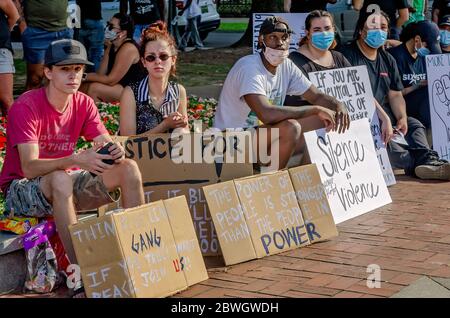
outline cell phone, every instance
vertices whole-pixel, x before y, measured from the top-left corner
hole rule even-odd
[[[98,150],[97,151],[98,154],[110,154],[109,150],[108,150],[113,144],[114,143],[110,142],[108,143]],[[102,159],[102,163],[103,162],[110,165],[114,164],[114,160],[112,159]],[[98,176],[92,172],[89,173],[94,177]]]

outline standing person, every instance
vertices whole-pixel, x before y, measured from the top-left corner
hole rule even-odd
[[[229,128],[256,128],[255,138],[259,138],[260,128],[274,129],[279,131],[279,139],[275,141],[279,143],[279,168],[285,168],[293,152],[298,153],[304,151],[305,144],[302,133],[324,127],[342,132],[349,128],[350,120],[345,106],[334,98],[324,94],[317,89],[288,58],[290,38],[292,31],[286,21],[279,17],[267,17],[261,25],[258,40],[258,48],[262,50],[258,53],[243,57],[236,62],[228,74],[221,92],[214,122],[214,126],[222,130]],[[295,107],[283,106],[287,94],[292,95],[300,95],[314,106]],[[270,149],[271,143],[266,147]]]
[[[401,38],[402,44],[396,47],[389,49],[388,52],[395,58],[404,89],[402,91],[406,104],[406,109],[407,115],[418,119],[427,129],[431,129],[431,123],[429,99],[427,82],[426,65],[425,56],[429,54],[441,54],[439,42],[439,29],[435,24],[429,21],[421,21],[408,24],[402,31]]]
[[[25,19],[20,21],[19,26],[23,46],[24,58],[27,64],[27,69],[26,90],[41,87],[44,76],[43,70],[44,68],[44,58],[46,50],[52,41],[60,39],[71,39],[73,36],[73,30],[68,27],[67,22],[67,16],[68,0],[16,0],[19,12]]]
[[[120,13],[127,14],[129,6],[129,14],[133,19],[135,27],[133,38],[139,45],[141,37],[143,30],[147,28],[151,24],[157,21],[161,20],[162,15],[157,0],[120,0]]]
[[[65,249],[71,262],[77,264],[68,226],[77,223],[77,211],[96,208],[119,199],[118,187],[122,194],[122,203],[125,208],[134,207],[144,203],[141,175],[136,162],[124,158],[125,153],[120,143],[114,143],[108,148],[109,154],[99,154],[94,150],[112,141],[106,129],[102,123],[96,106],[91,98],[78,91],[81,81],[84,65],[88,64],[86,51],[82,44],[74,40],[59,40],[51,43],[45,55],[44,73],[48,81],[47,86],[22,94],[13,105],[8,118],[7,153],[0,177],[0,187],[6,198],[6,212],[25,217],[44,217],[53,216]],[[74,154],[77,139],[81,136],[94,141],[95,147]],[[104,163],[105,159],[114,160],[112,165]],[[73,171],[74,166],[83,169]]]
[[[334,4],[338,1],[336,0],[284,0],[284,11],[288,13],[308,13],[314,10],[326,10],[326,7],[328,3]]]
[[[0,0],[0,104],[2,116],[6,116],[13,102],[13,75],[15,71],[11,41],[10,37],[10,33],[13,27],[18,22],[20,17],[16,7],[11,0]]]
[[[143,78],[145,74],[140,61],[138,46],[132,38],[134,27],[132,19],[129,15],[117,13],[109,21],[105,30],[105,51],[99,69],[94,73],[85,73],[83,79],[84,83],[81,90],[93,98],[95,102],[101,101],[110,102],[118,101],[122,92],[124,87],[135,81]]]
[[[415,176],[421,179],[429,179],[450,180],[450,165],[447,161],[440,159],[437,152],[430,149],[427,139],[424,125],[415,118],[407,116],[405,101],[402,94],[403,87],[395,59],[382,48],[386,40],[389,27],[389,16],[382,11],[378,14],[366,14],[366,18],[360,19],[356,29],[357,37],[354,42],[344,48],[343,53],[353,65],[363,65],[367,67],[374,97],[383,108],[389,116],[397,134],[403,134],[408,144],[407,146],[391,141],[388,147],[388,153],[392,166],[404,170],[407,175]]]
[[[85,46],[88,55],[88,59],[94,63],[93,67],[89,66],[86,68],[86,72],[94,72],[98,70],[103,55],[104,47],[103,49],[104,41],[104,28],[102,20],[101,5],[101,0],[77,0],[76,3],[80,7],[81,15],[81,28],[79,32],[77,40],[78,40]]]
[[[388,14],[390,22],[388,35],[390,39],[399,40],[401,29],[405,22],[409,21],[409,7],[408,0],[353,0],[353,6],[356,8],[360,8],[360,14],[359,19],[364,19],[368,13],[374,13],[372,9],[368,12],[369,6],[373,8],[373,5],[378,5],[379,10],[375,9],[375,13],[382,11]]]
[[[409,20],[405,23],[405,27],[409,23],[422,21],[426,19],[426,14],[428,6],[428,0],[408,0],[409,4]]]
[[[191,37],[194,43],[195,49],[203,49],[204,46],[200,37],[198,29],[201,19],[201,10],[199,4],[199,0],[184,0],[184,6],[182,10],[177,14],[181,16],[184,14],[186,19],[186,24],[185,31],[181,39],[179,47],[180,52],[185,50]]]
[[[450,15],[450,0],[434,0],[432,7],[432,21],[437,24],[439,23],[440,19],[447,15]]]
[[[443,16],[439,22],[440,36],[440,41],[442,53],[450,53],[450,15],[445,15],[447,16]]]
[[[186,92],[183,86],[169,80],[170,76],[174,76],[176,69],[177,52],[174,38],[169,34],[166,25],[160,21],[149,26],[143,33],[140,54],[142,62],[149,75],[140,81],[132,83],[124,89],[120,101],[120,135],[132,135],[146,133],[163,133],[176,128],[186,128],[188,133],[187,103]]]
[[[347,67],[351,67],[350,62],[339,52],[331,49],[336,45],[335,36],[335,29],[333,17],[329,12],[320,10],[314,10],[307,15],[305,22],[305,37],[302,38],[299,48],[295,51],[290,53],[289,57],[294,63],[301,70],[305,76],[309,78],[309,73]],[[379,118],[381,122],[382,135],[383,141],[387,144],[391,138],[393,133],[391,122],[387,114],[378,103],[374,100]],[[286,96],[285,105],[296,105],[301,106],[310,104],[299,96]]]

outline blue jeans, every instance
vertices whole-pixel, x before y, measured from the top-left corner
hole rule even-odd
[[[103,55],[104,47],[104,29],[103,25],[102,20],[97,20],[85,19],[82,24],[82,28],[79,30],[78,39],[85,46],[88,56],[88,60],[95,64],[92,69],[87,68],[87,72],[96,71],[100,64]],[[92,66],[89,67],[92,68]]]
[[[41,28],[34,27],[28,26],[24,31],[21,36],[23,46],[24,58],[25,61],[30,64],[43,64],[44,62],[45,52],[52,41],[63,39],[72,39],[73,35],[73,30],[68,28],[64,29],[60,31],[47,31]]]
[[[184,34],[183,34],[179,48],[184,49],[187,45],[191,36],[193,41],[196,48],[200,47],[204,47],[200,37],[198,30],[198,25],[200,22],[201,17],[199,14],[199,16],[187,19],[187,22]]]

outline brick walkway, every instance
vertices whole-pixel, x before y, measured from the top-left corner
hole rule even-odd
[[[303,248],[225,268],[221,259],[217,258],[207,259],[210,279],[173,297],[389,297],[423,276],[450,278],[450,183],[438,182],[423,182],[402,176],[397,176],[398,184],[389,189],[394,203],[338,225],[339,236],[330,241],[316,244]],[[368,264],[378,264],[381,268],[381,288],[370,289],[366,285]]]
[[[422,182],[402,176],[397,176],[398,184],[389,189],[394,203],[338,225],[340,235],[332,240],[261,259],[232,266],[225,267],[221,258],[216,257],[206,259],[210,279],[173,297],[389,297],[423,276],[450,278],[450,183],[436,182]],[[378,264],[381,268],[381,288],[369,289],[366,285],[367,274],[366,269],[369,264]],[[45,297],[63,297],[67,296],[62,289]],[[21,295],[9,295],[4,297],[24,297]]]

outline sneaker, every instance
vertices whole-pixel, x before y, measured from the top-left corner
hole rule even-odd
[[[203,46],[198,46],[194,48],[197,50],[208,50],[208,48]]]
[[[428,164],[420,165],[415,168],[415,173],[418,178],[426,180],[434,179],[441,180],[450,180],[450,163],[444,162],[440,163],[442,164],[437,165],[433,164],[433,165]]]

